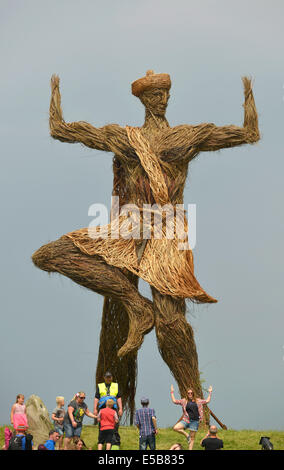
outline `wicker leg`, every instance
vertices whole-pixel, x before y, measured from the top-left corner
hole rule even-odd
[[[137,289],[118,268],[110,266],[100,257],[95,255],[90,256],[81,252],[72,242],[69,237],[63,236],[60,239],[43,246],[33,254],[32,259],[35,265],[41,269],[50,272],[56,272],[68,277],[75,282],[100,294],[111,297],[114,300],[122,302],[129,318],[129,329],[127,341],[118,351],[118,356],[123,356],[131,352],[137,351],[143,341],[144,334],[149,332],[153,328],[154,322],[154,318],[152,302],[140,295]]]
[[[193,388],[198,397],[202,397],[202,391],[198,366],[198,358],[192,328],[185,318],[186,307],[184,299],[177,299],[170,296],[162,295],[154,288],[152,288],[153,300],[155,315],[155,326],[159,350],[163,359],[167,364],[171,371],[178,385],[181,396],[187,396],[186,393],[189,387]]]

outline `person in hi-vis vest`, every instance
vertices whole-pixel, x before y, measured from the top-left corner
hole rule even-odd
[[[113,378],[111,372],[106,372],[104,375],[104,382],[99,384],[96,389],[96,392],[94,400],[94,415],[97,416],[99,411],[100,410],[106,407],[106,401],[110,398],[114,400],[114,408],[117,412],[118,416],[121,417],[123,413],[122,402],[118,384],[114,382],[112,382]],[[118,431],[119,423],[116,424],[114,435],[114,440],[113,444],[120,445],[120,437]]]

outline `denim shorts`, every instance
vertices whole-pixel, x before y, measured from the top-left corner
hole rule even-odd
[[[64,428],[62,427],[56,426],[55,424],[54,429],[57,433],[58,431],[58,433],[60,437],[64,435]]]
[[[197,432],[199,427],[199,420],[191,420],[189,424],[189,428],[187,428],[191,431],[193,431]]]
[[[199,420],[191,420],[189,423],[184,421],[185,420],[181,420],[180,423],[183,424],[184,428],[190,430],[188,431],[193,431],[197,432],[199,427]]]
[[[64,423],[64,425],[65,437],[70,438],[76,436],[76,437],[80,437],[82,430],[82,425],[77,425],[77,427],[73,427],[71,423]]]

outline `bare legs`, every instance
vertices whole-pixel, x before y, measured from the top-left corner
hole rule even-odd
[[[59,437],[58,444],[58,450],[62,450],[63,448],[63,435]]]
[[[185,437],[188,438],[190,434],[186,433],[184,426],[181,422],[179,422],[177,423],[173,426],[173,430],[181,434]]]
[[[194,443],[195,439],[196,432],[194,431],[190,431],[190,437],[189,446],[189,450],[192,450],[193,448]]]
[[[187,439],[189,446],[189,450],[192,450],[194,445],[196,432],[190,430],[189,433],[186,432],[184,427],[183,423],[179,422],[173,426],[173,430],[183,435]]]
[[[71,450],[70,445],[71,442],[73,438],[72,437],[70,438],[65,437],[64,440],[64,450]]]

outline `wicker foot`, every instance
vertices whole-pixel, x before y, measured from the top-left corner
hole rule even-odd
[[[154,325],[154,316],[153,305],[151,301],[140,296],[140,302],[132,304],[131,306],[125,305],[128,312],[129,318],[129,331],[127,340],[125,344],[119,349],[118,353],[118,357],[122,357],[131,352],[137,351],[140,347],[144,339],[144,335],[148,333],[153,329]]]

